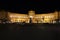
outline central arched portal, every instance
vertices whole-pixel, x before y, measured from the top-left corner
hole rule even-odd
[[[29,13],[28,16],[29,14],[30,23],[34,23],[32,21],[35,15],[35,11],[31,10],[27,13]]]

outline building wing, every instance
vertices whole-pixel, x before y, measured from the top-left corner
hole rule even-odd
[[[54,13],[50,13],[46,14],[48,13],[44,14],[36,14],[35,17],[39,22],[48,23],[50,23],[55,20],[58,19],[58,12],[56,10]]]
[[[18,13],[14,13],[8,12],[9,17],[12,23],[13,22],[28,22],[29,18],[27,14]]]

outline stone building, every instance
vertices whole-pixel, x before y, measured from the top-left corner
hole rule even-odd
[[[44,14],[45,13],[41,14],[35,14],[35,11],[31,10],[27,12],[29,13],[28,14],[16,13],[9,12],[5,11],[0,11],[0,20],[7,20],[13,23],[15,22],[19,22],[30,23],[52,23],[53,22],[54,24],[55,20],[59,19],[58,18],[58,11],[56,11],[52,13],[48,13]],[[60,18],[60,17],[59,16],[59,18]]]
[[[24,14],[16,13],[12,13],[8,12],[11,22],[21,22],[30,23],[31,20],[31,23],[50,23],[55,22],[56,19],[58,19],[58,12],[56,10],[54,13],[50,13],[46,14],[48,13],[44,14],[45,13],[41,14],[35,14],[35,11],[32,10],[27,13],[29,14]]]

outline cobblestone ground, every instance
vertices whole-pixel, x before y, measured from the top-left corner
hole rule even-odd
[[[22,24],[0,24],[0,35],[3,40],[8,39],[8,40],[21,39],[23,40],[23,39],[28,39],[29,40],[29,39],[32,40],[33,39],[33,40],[54,40],[57,39],[57,37],[59,38],[58,36],[60,35],[60,27],[58,25],[60,25],[60,24],[48,24],[48,25],[47,24],[24,24],[23,26]],[[58,35],[58,36],[57,36]]]

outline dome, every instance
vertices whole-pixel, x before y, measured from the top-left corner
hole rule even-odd
[[[28,15],[34,15],[35,13],[35,11],[31,10],[27,12],[30,14]]]

